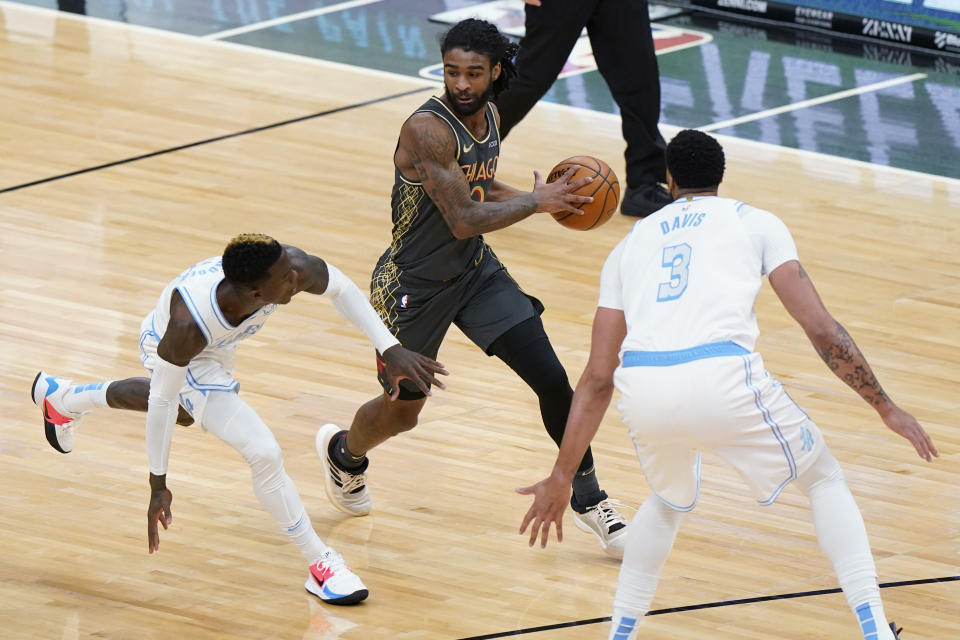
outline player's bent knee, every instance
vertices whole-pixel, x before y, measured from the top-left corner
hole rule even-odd
[[[425,398],[411,401],[398,400],[393,402],[387,398],[382,400],[379,408],[377,422],[382,430],[394,435],[411,430],[417,426],[419,414],[425,403]]]
[[[391,430],[394,435],[412,430],[418,425],[418,417],[415,415],[411,416],[400,414],[391,424]]]
[[[283,464],[282,450],[276,440],[271,438],[259,438],[248,442],[244,448],[243,455],[254,473],[260,473],[267,472],[282,468]]]
[[[798,476],[797,480],[797,484],[804,493],[808,494],[817,487],[825,483],[840,482],[845,482],[842,470],[837,460],[833,457],[828,448],[824,446],[819,456],[810,467]]]

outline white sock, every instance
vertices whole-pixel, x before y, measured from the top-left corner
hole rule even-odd
[[[648,612],[656,590],[662,568],[671,550],[684,513],[671,509],[655,496],[651,495],[638,510],[629,527],[614,603],[614,608],[609,640],[636,640],[639,622]]]
[[[858,507],[843,477],[842,471],[828,450],[824,453],[811,469],[797,480],[810,499],[816,533],[820,546],[831,562],[849,606],[856,616],[865,640],[895,640],[885,615],[881,600],[876,571],[864,523]]]
[[[297,547],[310,565],[315,564],[328,549],[313,529],[311,521],[305,510],[304,510],[301,517],[294,526],[286,528],[286,533]]]
[[[637,636],[637,627],[639,619],[634,614],[626,612],[618,607],[614,607],[611,625],[611,630],[608,640],[634,640]]]
[[[108,406],[106,398],[107,389],[113,381],[106,381],[72,386],[63,396],[63,407],[68,411],[79,414],[97,408],[102,408]]]

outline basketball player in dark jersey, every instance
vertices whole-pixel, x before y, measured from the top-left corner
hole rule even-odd
[[[482,238],[482,233],[507,227],[537,212],[575,211],[591,199],[572,194],[590,179],[571,182],[565,176],[547,185],[536,171],[533,192],[522,192],[495,179],[500,147],[499,116],[492,100],[516,72],[512,62],[518,48],[488,22],[470,18],[453,26],[442,39],[445,94],[428,100],[403,124],[394,156],[395,180],[392,195],[393,241],[378,262],[372,276],[371,302],[389,329],[406,348],[434,358],[452,322],[486,353],[500,358],[526,382],[538,396],[545,428],[559,446],[573,395],[568,379],[539,319],[544,309],[540,301],[524,293]],[[317,433],[317,448],[325,467],[325,486],[334,506],[354,516],[367,515],[372,502],[365,484],[366,452],[394,435],[413,428],[427,397],[413,385],[400,382],[399,400],[392,402],[378,353],[379,377],[386,393],[360,407],[348,432],[326,424]],[[619,557],[626,539],[626,524],[598,483],[589,449],[573,482],[572,504],[576,526],[595,534],[608,554]]]

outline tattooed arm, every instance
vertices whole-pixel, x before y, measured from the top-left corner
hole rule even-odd
[[[848,332],[832,317],[823,304],[812,282],[798,261],[793,260],[780,265],[769,274],[770,283],[787,310],[800,325],[821,357],[834,374],[854,390],[879,413],[887,427],[910,441],[920,456],[928,461],[938,454],[929,436],[912,415],[899,408],[881,387],[865,358]]]
[[[578,206],[592,199],[571,193],[589,181],[585,179],[572,182],[562,179],[547,185],[538,172],[534,172],[535,182],[533,192],[516,192],[516,196],[496,202],[479,202],[472,199],[469,185],[457,161],[457,141],[449,126],[437,117],[428,113],[417,113],[410,117],[402,127],[394,160],[402,175],[410,181],[421,182],[428,196],[437,206],[454,236],[462,239],[509,226],[537,212],[579,212]]]

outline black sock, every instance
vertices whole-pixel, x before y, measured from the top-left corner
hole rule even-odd
[[[337,467],[344,471],[352,473],[364,472],[369,463],[368,458],[364,455],[359,457],[355,456],[347,449],[346,442],[347,431],[343,430],[333,436],[330,441],[328,451],[331,459]]]
[[[608,496],[605,491],[600,490],[600,494],[582,497],[586,501],[581,503],[581,497],[575,494],[571,496],[570,503],[572,509],[578,513],[584,513],[603,500],[607,500]]]
[[[573,494],[572,503],[579,507],[576,511],[582,512],[607,498],[607,495],[600,489],[595,469],[592,467],[584,472],[578,471],[574,478],[572,485]]]

